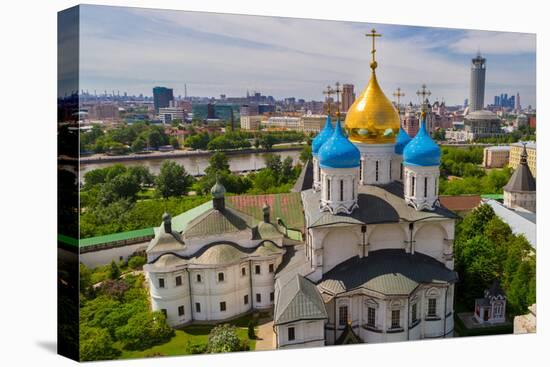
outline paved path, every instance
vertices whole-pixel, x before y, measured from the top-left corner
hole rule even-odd
[[[264,320],[259,323],[258,329],[255,350],[259,351],[264,350],[275,350],[275,335],[273,329],[273,320]]]

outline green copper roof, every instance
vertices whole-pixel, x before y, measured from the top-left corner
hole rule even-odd
[[[82,239],[79,242],[79,246],[80,248],[111,243],[145,237],[149,237],[154,235],[154,228],[146,228],[144,229],[136,230],[105,235],[93,237]]]
[[[277,325],[302,320],[320,320],[328,318],[321,295],[317,290],[314,284],[300,275],[296,275],[289,282],[282,286],[275,308],[274,324]]]
[[[480,198],[487,199],[502,200],[503,198],[503,194],[483,194],[479,196],[482,197]]]
[[[173,217],[172,220],[172,230],[175,231],[182,232],[186,227],[189,222],[199,216],[213,208],[212,201],[208,201],[194,208]]]

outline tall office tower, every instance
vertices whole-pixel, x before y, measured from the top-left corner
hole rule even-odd
[[[343,84],[342,97],[342,112],[347,112],[355,100],[354,85],[352,84]]]
[[[515,101],[515,105],[514,108],[516,111],[520,111],[521,109],[520,98],[519,91],[516,95]]]
[[[170,107],[170,101],[174,101],[173,89],[164,87],[158,87],[158,86],[153,88],[153,96],[155,112],[158,113],[160,108]]]
[[[472,59],[471,74],[470,84],[469,113],[477,110],[482,110],[484,107],[485,79],[486,64],[486,59],[484,58],[478,53],[476,57]]]

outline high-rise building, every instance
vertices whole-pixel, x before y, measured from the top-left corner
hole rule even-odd
[[[515,101],[515,105],[514,108],[516,111],[520,111],[521,109],[520,98],[519,91],[516,95]]]
[[[486,59],[484,58],[478,53],[476,57],[472,59],[471,72],[470,87],[469,110],[471,112],[484,109],[485,80],[486,68]]]
[[[170,101],[174,101],[173,89],[164,87],[158,87],[158,86],[153,88],[153,96],[155,112],[158,113],[160,108],[170,107]]]
[[[354,85],[352,84],[343,84],[342,95],[342,112],[347,112],[355,100]]]

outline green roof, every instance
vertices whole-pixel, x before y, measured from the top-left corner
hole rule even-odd
[[[321,295],[317,290],[314,284],[300,275],[297,275],[286,284],[282,286],[279,296],[277,298],[277,303],[275,309],[274,323],[276,325],[293,322],[301,320],[320,320],[328,318]]]
[[[188,223],[194,219],[208,211],[208,210],[213,208],[213,204],[211,200],[196,207],[177,215],[172,218],[172,230],[180,232],[184,231]]]
[[[82,239],[79,242],[79,246],[80,248],[98,245],[116,242],[135,239],[135,238],[154,236],[154,228],[146,228],[142,229],[117,233]]]
[[[483,194],[482,193],[481,198],[486,199],[502,200],[503,198],[503,194]]]

